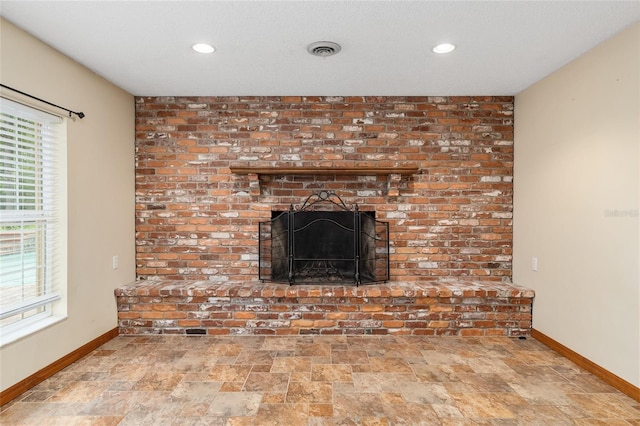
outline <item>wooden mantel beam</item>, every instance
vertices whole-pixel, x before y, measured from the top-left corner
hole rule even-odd
[[[362,176],[393,175],[410,175],[417,174],[420,169],[416,166],[378,167],[372,166],[322,166],[300,167],[269,167],[235,166],[231,165],[230,170],[233,174],[245,175],[249,174],[266,175],[358,175]]]

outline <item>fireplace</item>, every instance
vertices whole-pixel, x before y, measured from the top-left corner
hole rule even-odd
[[[357,204],[350,210],[337,194],[327,191],[320,191],[309,196],[299,209],[292,205],[288,211],[273,211],[271,220],[259,223],[259,279],[263,281],[288,282],[289,284],[320,283],[352,283],[356,285],[363,283],[385,281],[389,280],[389,230],[388,223],[375,220],[375,212],[361,211]]]

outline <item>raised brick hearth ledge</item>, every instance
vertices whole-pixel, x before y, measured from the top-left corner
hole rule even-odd
[[[294,285],[254,282],[163,281],[137,281],[116,290],[120,334],[298,335],[307,334],[394,334],[399,335],[518,336],[529,335],[531,330],[533,290],[506,283],[474,281],[396,282],[355,286],[333,285]]]

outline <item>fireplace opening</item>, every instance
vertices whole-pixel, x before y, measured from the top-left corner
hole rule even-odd
[[[388,281],[389,277],[389,232],[388,223],[376,220],[374,211],[360,211],[357,205],[350,210],[334,192],[322,191],[308,197],[300,208],[296,209],[293,205],[288,211],[272,211],[272,220],[259,223],[259,279],[293,284],[314,283],[352,283],[356,285],[368,282]]]

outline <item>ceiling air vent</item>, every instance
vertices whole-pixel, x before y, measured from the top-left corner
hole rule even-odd
[[[326,57],[334,55],[340,52],[341,48],[339,44],[333,42],[323,41],[319,41],[310,44],[306,47],[309,53],[315,56]]]

